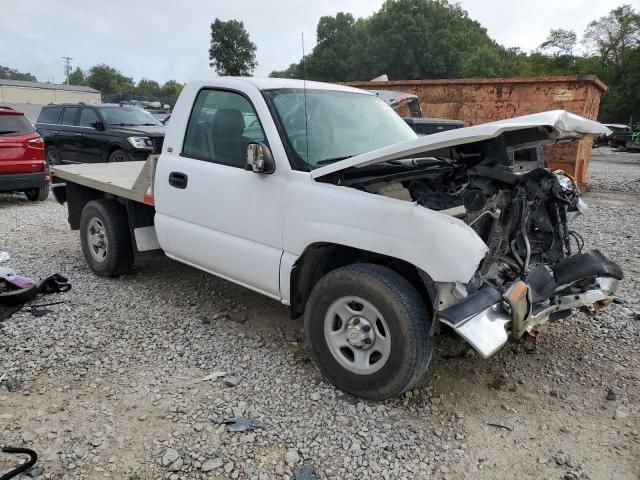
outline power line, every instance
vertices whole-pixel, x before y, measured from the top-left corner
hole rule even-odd
[[[60,57],[65,60],[65,67],[64,67],[66,78],[66,83],[69,84],[69,77],[71,72],[71,68],[72,68],[70,63],[73,58],[66,56]]]

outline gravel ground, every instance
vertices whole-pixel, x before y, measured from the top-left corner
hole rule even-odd
[[[45,479],[313,479],[312,468],[321,479],[395,479],[434,478],[637,479],[640,472],[640,347],[640,278],[639,233],[640,155],[611,154],[603,149],[592,158],[588,213],[576,222],[589,247],[598,247],[624,266],[626,277],[619,290],[620,302],[592,316],[581,312],[549,326],[533,345],[510,344],[490,360],[482,360],[457,339],[441,335],[436,340],[436,353],[424,385],[400,398],[380,403],[365,403],[336,390],[320,378],[303,347],[300,322],[290,320],[283,305],[158,255],[139,263],[133,273],[115,280],[94,277],[81,255],[78,233],[68,231],[65,208],[52,201],[32,205],[21,196],[0,195],[0,249],[11,253],[9,265],[25,275],[40,279],[58,271],[68,276],[73,286],[71,292],[43,297],[32,303],[64,301],[38,316],[26,308],[0,323],[0,444],[35,448],[42,457],[30,476]],[[227,425],[221,422],[230,417],[254,419],[252,425]],[[0,476],[16,458],[0,454]],[[256,428],[238,432],[234,428]]]

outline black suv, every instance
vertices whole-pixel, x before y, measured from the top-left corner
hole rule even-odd
[[[45,141],[47,162],[51,165],[70,163],[117,162],[136,160],[146,160],[149,154],[159,154],[162,148],[166,127],[149,113],[141,108],[115,104],[103,104],[91,105],[80,103],[78,104],[51,104],[43,107],[36,123],[36,128]]]

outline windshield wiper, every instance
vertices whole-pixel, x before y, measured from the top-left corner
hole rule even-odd
[[[138,124],[129,124],[132,126],[158,126],[158,124],[150,123],[142,123]]]
[[[4,134],[19,133],[18,131],[0,131],[0,134]]]
[[[345,155],[347,156],[343,156],[327,159],[321,160],[316,163],[316,165],[324,165],[328,164],[347,159],[353,157],[353,155]]]
[[[115,126],[136,126],[136,124],[129,123],[125,123],[121,122],[122,123],[112,123],[108,125]]]

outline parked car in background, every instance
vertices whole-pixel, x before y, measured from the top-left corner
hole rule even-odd
[[[608,135],[604,134],[594,138],[594,147],[606,145],[614,147],[624,147],[627,138],[631,133],[631,129],[628,125],[620,124],[602,124],[612,132]]]
[[[43,107],[36,124],[37,131],[42,135],[46,146],[46,159],[50,165],[85,162],[119,162],[137,160],[146,160],[150,154],[157,154],[161,153],[166,127],[146,110],[138,107],[114,104],[87,105],[81,104],[51,104]]]
[[[24,114],[10,107],[0,106],[0,192],[24,192],[28,199],[32,201],[43,201],[48,197],[50,177],[44,153],[44,141],[24,115]]]
[[[460,120],[452,119],[435,118],[423,117],[418,95],[398,91],[384,90],[368,90],[382,100],[395,110],[397,110],[404,106],[407,107],[410,113],[410,117],[402,117],[405,122],[420,136],[427,135],[464,127],[464,122]]]

